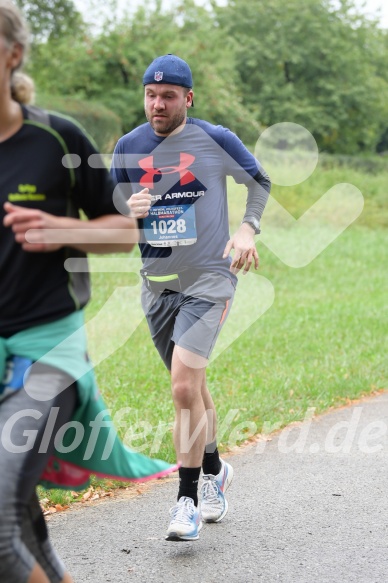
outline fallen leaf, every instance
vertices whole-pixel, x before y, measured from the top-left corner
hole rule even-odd
[[[53,514],[57,512],[57,511],[55,507],[51,507],[43,513],[46,515],[51,514]]]

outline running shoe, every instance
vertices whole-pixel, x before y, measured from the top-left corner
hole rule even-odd
[[[222,466],[221,470],[218,475],[206,474],[203,475],[203,483],[201,488],[200,501],[201,518],[206,522],[218,522],[222,520],[228,511],[228,503],[224,494],[231,482],[233,477],[233,469],[231,465],[220,459]]]
[[[201,517],[198,508],[194,506],[194,501],[188,497],[182,496],[174,507],[170,509],[171,521],[167,531],[166,540],[171,541],[191,541],[199,539],[199,532],[202,527]]]

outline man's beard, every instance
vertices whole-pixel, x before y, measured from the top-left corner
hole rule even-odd
[[[180,112],[176,113],[173,117],[166,118],[166,121],[168,121],[168,125],[160,127],[158,122],[155,123],[152,119],[152,116],[146,113],[146,117],[154,131],[158,134],[167,135],[171,133],[178,127],[184,123],[185,117],[185,113]]]

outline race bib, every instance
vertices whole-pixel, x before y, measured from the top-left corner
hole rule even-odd
[[[1,401],[11,394],[23,387],[24,383],[24,377],[26,372],[32,364],[32,360],[23,357],[13,356],[6,360],[6,368],[4,376],[0,383],[0,401]]]
[[[162,206],[154,206],[150,208],[149,215],[143,221],[143,227],[146,240],[151,246],[158,247],[168,247],[182,245],[191,245],[197,241],[197,236],[194,204],[190,205]]]

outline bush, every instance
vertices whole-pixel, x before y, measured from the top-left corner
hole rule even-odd
[[[98,103],[82,101],[82,100],[70,97],[63,97],[52,95],[38,94],[36,101],[38,106],[51,111],[55,111],[71,117],[81,124],[86,131],[95,142],[99,150],[103,153],[111,153],[118,139],[122,134],[121,123],[121,119],[114,113],[106,107]]]
[[[352,155],[332,155],[322,152],[319,155],[319,160],[321,168],[330,169],[340,167],[351,168],[367,174],[377,175],[388,171],[388,162],[387,157],[380,155],[350,156]]]

